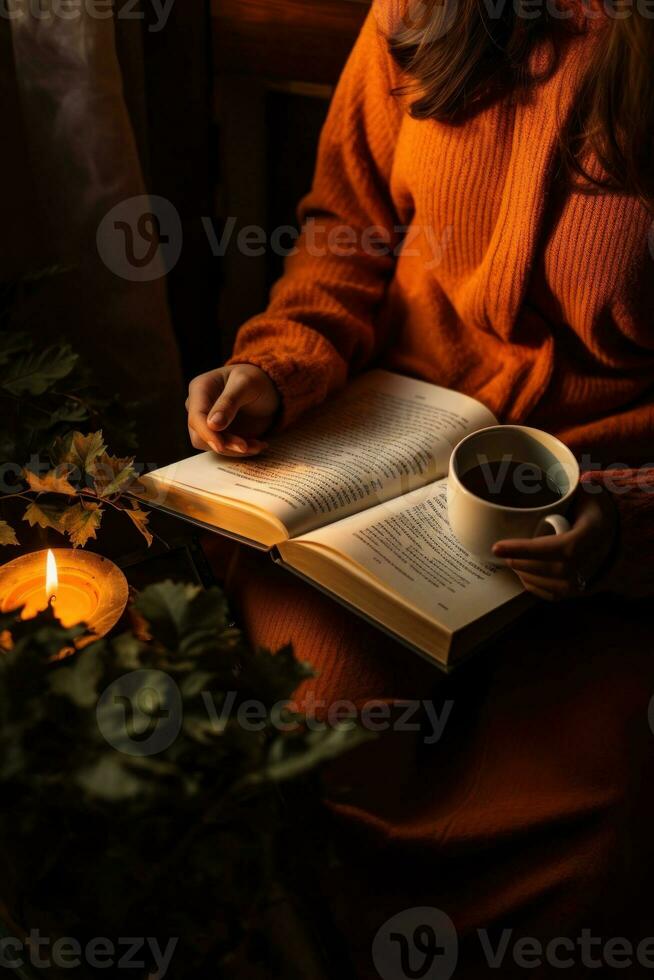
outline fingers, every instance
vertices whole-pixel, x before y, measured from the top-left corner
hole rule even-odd
[[[210,448],[220,451],[212,445],[214,434],[207,424],[207,415],[214,401],[216,385],[220,386],[223,382],[219,372],[198,376],[190,383],[187,404],[189,432],[193,446],[197,449],[205,449]]]
[[[527,590],[540,598],[551,601],[575,597],[581,594],[578,578],[575,570],[577,566],[575,556],[578,550],[579,530],[576,525],[573,530],[562,535],[522,540],[500,542],[493,550],[505,557],[506,565],[516,573]]]
[[[493,547],[493,553],[499,558],[541,561],[566,561],[571,557],[578,537],[578,530],[576,525],[574,529],[563,534],[538,537],[530,539],[510,539],[497,542]]]
[[[238,403],[240,386],[232,384],[230,388],[235,389],[236,394],[228,393],[229,379],[226,384],[222,372],[218,371],[202,375],[192,381],[189,387],[189,395],[187,401],[189,435],[194,448],[203,451],[211,450],[222,455],[237,457],[258,455],[265,448],[266,444],[257,439],[247,439],[230,432],[216,432],[208,423],[208,414],[215,415],[215,406],[221,403],[227,392],[227,399],[222,403],[227,405],[227,414],[233,409],[229,422],[238,410]],[[222,385],[224,390],[216,402],[216,392]]]
[[[547,601],[556,601],[581,595],[575,570],[575,557],[583,531],[577,523],[572,530],[563,534],[538,537],[531,539],[517,539],[498,542],[493,549],[494,553],[505,560],[508,567],[515,571],[527,590],[538,597]]]
[[[247,455],[255,455],[262,450],[257,448],[252,450],[241,451],[231,447],[231,438],[228,445],[228,439],[215,436],[209,442],[205,442],[189,425],[188,430],[191,443],[196,450],[203,451],[212,451],[225,456],[242,458]]]
[[[194,448],[200,451],[212,451],[222,455],[237,458],[249,457],[259,455],[267,445],[257,440],[245,440],[239,437],[228,434],[221,435],[213,433],[210,439],[205,441],[189,424],[188,428],[190,440]]]
[[[548,602],[553,602],[557,601],[561,598],[549,590],[545,590],[527,582],[523,582],[528,592],[541,599]]]
[[[612,503],[599,497],[579,496],[573,512],[575,526],[564,534],[527,539],[504,540],[496,543],[493,549],[494,554],[503,560],[519,577],[527,589],[535,595],[548,600],[577,597],[595,591],[593,585],[610,552],[616,534],[616,516]]]
[[[540,576],[523,573],[518,576],[527,590],[549,601],[559,600],[576,597],[582,593],[576,580],[567,577],[559,578]]]
[[[222,431],[232,424],[239,410],[246,405],[256,400],[259,394],[249,375],[234,368],[229,375],[220,396],[208,410],[208,426],[215,431]],[[246,446],[247,440],[241,440]]]
[[[207,451],[210,449],[209,445],[202,440],[189,425],[188,429],[190,441],[194,448],[200,451]]]
[[[564,578],[566,573],[566,567],[564,563],[556,561],[549,562],[530,560],[507,559],[505,564],[519,574],[524,574],[540,576],[544,578]]]

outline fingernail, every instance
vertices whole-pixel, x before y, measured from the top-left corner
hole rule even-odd
[[[218,446],[215,442],[210,441],[209,444],[210,448],[216,453],[219,454],[220,450]]]
[[[226,447],[231,450],[241,453],[245,453],[247,450],[247,446],[243,441],[233,438],[226,440]]]
[[[225,420],[225,415],[221,412],[214,412],[210,417],[207,422],[211,425],[219,426],[224,424]]]

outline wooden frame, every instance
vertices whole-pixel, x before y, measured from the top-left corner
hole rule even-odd
[[[307,83],[334,84],[366,15],[370,0],[212,0],[215,62],[221,74],[246,74],[276,80],[283,80]]]
[[[306,109],[314,124],[324,116],[332,91],[368,11],[370,0],[212,0],[213,48],[215,63],[215,114],[219,144],[219,169],[216,206],[222,221],[231,220],[239,229],[250,225],[269,230],[275,225],[270,176],[278,162],[277,133],[270,129],[271,104],[282,92],[289,100],[289,119],[293,116],[292,99],[314,100],[315,109]],[[229,353],[235,330],[244,320],[265,307],[272,272],[280,263],[268,254],[257,257],[243,254],[232,246],[223,258],[220,321],[225,353]],[[307,147],[307,134],[298,134],[299,170],[310,170],[315,146]],[[297,186],[298,199],[307,187]],[[293,152],[286,140],[286,153]]]

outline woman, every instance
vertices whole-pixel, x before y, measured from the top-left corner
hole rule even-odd
[[[502,655],[471,666],[452,682],[439,682],[412,658],[313,592],[251,562],[237,586],[245,620],[256,641],[274,648],[289,640],[321,673],[302,693],[320,700],[419,697],[436,684],[440,698],[455,690],[453,721],[434,751],[411,755],[410,739],[389,738],[369,749],[371,768],[356,800],[339,809],[347,838],[371,845],[365,873],[359,846],[351,872],[363,880],[356,888],[360,972],[376,976],[369,943],[386,916],[412,905],[438,906],[452,917],[473,965],[477,930],[507,925],[525,934],[575,937],[584,924],[600,932],[623,925],[637,933],[638,877],[650,838],[638,835],[652,802],[635,792],[651,754],[646,710],[654,685],[637,603],[629,605],[630,633],[620,632],[625,607],[616,596],[645,597],[654,591],[654,417],[654,278],[649,244],[654,196],[654,23],[637,8],[584,7],[581,0],[540,8],[478,3],[424,4],[417,11],[383,0],[372,10],[338,86],[321,141],[313,190],[301,206],[304,235],[264,313],[241,327],[230,363],[193,380],[188,405],[192,445],[230,455],[258,454],[272,425],[287,425],[373,362],[481,399],[504,422],[525,422],[552,431],[577,453],[585,473],[571,531],[558,537],[499,542],[497,548],[532,592],[544,599],[585,597],[570,605],[543,607],[507,637]],[[370,870],[383,842],[391,880]],[[383,761],[385,785],[375,783],[373,757]],[[575,960],[576,977],[590,967]]]

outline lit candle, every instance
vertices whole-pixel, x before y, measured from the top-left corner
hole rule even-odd
[[[51,549],[47,551],[46,571],[46,584],[45,588],[46,596],[46,602],[52,606],[56,601],[56,595],[58,587],[58,571],[55,556]]]
[[[99,636],[104,635],[117,623],[125,608],[128,597],[128,586],[124,574],[111,562],[101,556],[89,552],[59,549],[29,554],[8,563],[0,568],[0,608],[4,613],[23,606],[22,619],[31,619],[50,605],[65,628],[85,623],[91,632]]]

